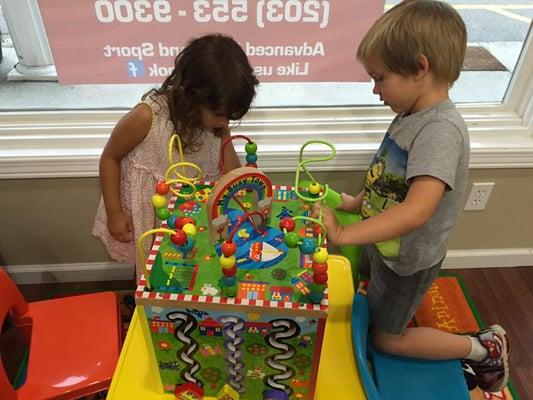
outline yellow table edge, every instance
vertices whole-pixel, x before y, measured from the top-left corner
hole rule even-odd
[[[349,260],[341,256],[331,255],[328,261],[329,289],[329,308],[317,381],[315,400],[344,399],[365,399],[364,391],[357,372],[351,337],[351,308],[354,292]],[[130,400],[135,399],[152,400],[174,400],[176,396],[161,393],[161,384],[141,325],[139,308],[135,309],[107,397],[108,400]],[[212,397],[206,397],[206,400],[217,400]]]

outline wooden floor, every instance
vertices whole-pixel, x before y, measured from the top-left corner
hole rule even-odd
[[[503,326],[507,331],[511,341],[510,363],[511,367],[511,379],[518,394],[522,400],[533,399],[533,267],[517,267],[515,268],[501,268],[479,269],[447,270],[461,276],[468,289],[483,321],[487,325],[497,323]],[[134,289],[134,283],[126,280],[116,282],[101,282],[62,284],[60,290],[117,290]],[[20,285],[21,290],[28,301],[33,301],[49,298],[51,293],[57,289],[57,285],[42,284],[44,285]]]

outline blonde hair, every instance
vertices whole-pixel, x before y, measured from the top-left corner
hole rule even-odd
[[[453,7],[441,1],[429,0],[405,0],[388,11],[379,18],[365,35],[361,42],[357,51],[357,59],[364,64],[378,61],[382,61],[385,67],[391,71],[405,76],[415,74],[419,71],[419,56],[423,54],[428,58],[430,71],[435,79],[440,82],[454,83],[458,78],[463,64],[466,48],[466,28],[463,20]]]

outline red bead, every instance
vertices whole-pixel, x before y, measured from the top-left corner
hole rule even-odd
[[[328,265],[325,263],[322,264],[320,263],[313,262],[312,268],[314,273],[317,274],[321,274],[326,273],[328,269]]]
[[[246,166],[250,167],[257,168],[257,163],[246,163]]]
[[[179,217],[176,221],[176,228],[181,229],[185,224],[190,223],[194,225],[196,225],[196,220],[195,222],[194,218],[188,217]]]
[[[328,280],[328,276],[327,273],[319,273],[321,274],[314,273],[313,275],[313,279],[316,284],[322,284],[320,285],[326,284]]]
[[[285,217],[281,219],[279,225],[280,229],[282,230],[286,229],[288,232],[292,232],[295,228],[295,220],[289,217]]]
[[[221,246],[221,250],[225,257],[230,257],[236,253],[236,246],[235,242],[232,241],[232,242],[225,241]]]
[[[187,236],[185,232],[181,229],[177,229],[175,233],[170,236],[171,241],[176,245],[179,246],[181,246],[187,243]]]
[[[164,196],[164,195],[168,194],[168,193],[170,189],[170,185],[168,184],[164,181],[161,181],[157,183],[156,188],[156,192],[160,195]]]
[[[237,271],[237,267],[236,266],[232,266],[234,267],[228,269],[222,268],[222,270],[223,274],[227,277],[231,277],[235,276],[235,275]]]
[[[321,226],[319,225],[315,225],[314,228],[314,235],[317,236],[318,236],[318,235],[323,233],[322,230]]]

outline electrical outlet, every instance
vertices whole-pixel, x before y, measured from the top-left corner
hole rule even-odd
[[[485,207],[492,191],[494,186],[494,182],[482,183],[476,182],[473,183],[471,191],[466,201],[465,205],[464,210],[483,210]]]

